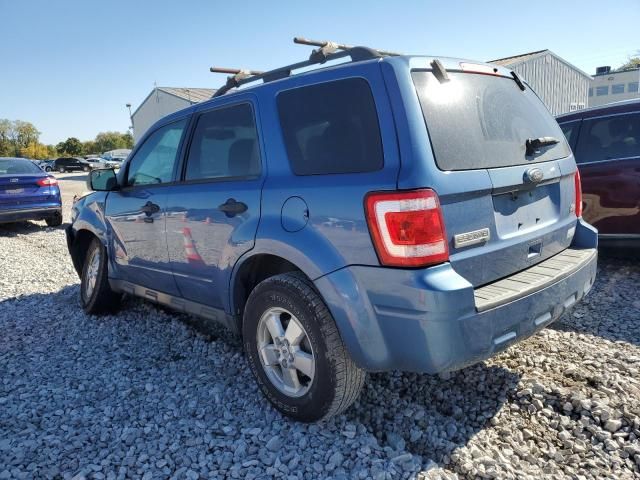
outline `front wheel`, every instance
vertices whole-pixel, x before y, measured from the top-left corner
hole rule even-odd
[[[51,172],[52,170],[52,168],[50,167],[45,167],[45,171],[47,172]]]
[[[58,170],[59,173],[64,173],[65,171],[64,167],[59,167]]]
[[[81,281],[81,301],[84,311],[89,314],[94,314],[105,313],[113,311],[119,306],[121,296],[111,290],[108,282],[107,273],[107,260],[106,249],[98,239],[94,237],[87,250],[82,272]]]
[[[251,293],[247,302],[243,319],[243,330],[244,346],[250,367],[264,395],[282,413],[302,422],[313,422],[342,413],[356,400],[364,383],[366,373],[357,367],[350,357],[343,343],[331,314],[311,282],[301,274],[290,273],[274,276],[260,283]]]

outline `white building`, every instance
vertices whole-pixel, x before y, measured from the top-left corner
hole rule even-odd
[[[542,100],[553,115],[558,115],[564,113],[581,109],[587,107],[588,91],[592,77],[549,50],[541,50],[515,56],[492,60],[488,62],[509,68],[529,84]]]
[[[632,69],[619,72],[611,72],[610,67],[607,66],[598,68],[589,88],[589,106],[597,106],[613,102],[637,98],[640,98],[639,86],[640,78],[640,68]]]
[[[147,97],[142,102],[132,115],[133,136],[136,143],[156,121],[169,114],[197,103],[210,99],[215,91],[214,89],[200,88],[187,88],[155,87]]]

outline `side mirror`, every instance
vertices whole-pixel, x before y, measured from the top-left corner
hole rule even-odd
[[[87,186],[90,190],[99,191],[110,191],[118,189],[118,183],[115,171],[114,169],[98,169],[90,171],[87,181]]]

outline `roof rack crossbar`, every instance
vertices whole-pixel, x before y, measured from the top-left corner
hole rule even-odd
[[[367,47],[352,46],[325,41],[315,41],[296,36],[293,43],[316,46],[320,47],[313,51],[308,60],[299,62],[272,70],[266,72],[249,70],[245,70],[211,67],[210,71],[214,73],[226,73],[230,74],[225,85],[217,90],[212,97],[213,98],[223,95],[233,88],[237,88],[248,83],[260,80],[266,83],[288,77],[296,70],[319,64],[323,64],[329,60],[335,60],[349,56],[352,62],[374,59],[384,56],[395,56],[401,54],[388,51],[371,49]]]
[[[210,67],[210,72],[215,73],[221,73],[232,74],[227,79],[226,84],[221,88],[217,90],[213,97],[218,96],[218,92],[223,91],[223,93],[233,88],[237,88],[240,84],[241,81],[256,76],[264,75],[264,71],[252,70],[236,69],[220,67]]]
[[[337,50],[347,50],[355,48],[355,46],[329,41],[320,41],[307,39],[303,37],[294,37],[293,42],[297,44],[321,47],[318,49],[313,51],[310,58],[311,60],[315,57],[321,57],[333,53]],[[398,56],[400,53],[384,50],[370,48],[370,50],[377,52],[380,56]]]

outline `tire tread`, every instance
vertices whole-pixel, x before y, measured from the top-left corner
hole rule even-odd
[[[315,318],[318,323],[326,344],[327,350],[325,354],[328,360],[335,365],[336,377],[335,395],[330,406],[320,420],[326,419],[343,413],[358,397],[366,379],[366,372],[358,367],[351,358],[342,340],[334,320],[329,310],[309,279],[300,272],[290,272],[271,277],[267,281],[276,282],[291,291],[295,295],[301,295],[303,300],[312,308]],[[259,286],[253,291],[258,290]]]

